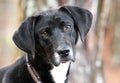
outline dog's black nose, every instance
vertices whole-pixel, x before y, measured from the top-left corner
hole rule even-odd
[[[70,51],[69,49],[64,49],[66,50],[59,50],[58,53],[60,55],[63,57],[67,57],[69,55]]]

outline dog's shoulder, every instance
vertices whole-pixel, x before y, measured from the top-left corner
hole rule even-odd
[[[3,78],[5,74],[5,73],[9,68],[9,66],[5,67],[0,68],[0,80],[1,82]]]
[[[18,75],[18,73],[22,73],[19,70],[23,69],[23,67],[25,67],[25,60],[24,57],[22,57],[16,61],[15,63],[11,64],[12,65],[6,66],[6,67],[0,68],[0,83],[8,83],[8,82],[11,83],[12,80],[8,80],[12,78],[17,78]],[[16,79],[13,79],[16,80]],[[19,72],[18,71],[19,71]]]

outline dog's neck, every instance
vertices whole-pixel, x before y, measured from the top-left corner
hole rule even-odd
[[[40,81],[42,81],[42,83],[49,83],[47,82],[51,83],[55,83],[54,82],[51,75],[49,71],[52,69],[52,66],[44,56],[45,55],[40,55],[36,54],[36,56],[34,60],[34,63],[33,61],[31,65],[33,66],[31,67],[35,67],[34,68],[37,72],[40,78]],[[29,75],[32,77],[30,74]],[[28,71],[29,71],[29,70],[28,69]],[[34,81],[35,81],[35,80],[34,79]]]
[[[35,64],[33,65],[40,76],[41,81],[43,78],[41,74],[42,73],[38,71],[43,71],[47,73],[48,71],[48,74],[46,75],[50,76],[51,81],[52,80],[56,83],[65,83],[65,81],[67,78],[67,73],[69,72],[68,69],[69,71],[70,62],[65,63],[61,63],[58,67],[56,67],[50,64],[46,58],[44,57],[45,58],[41,57],[40,56],[42,55],[37,55],[37,56],[35,60]]]

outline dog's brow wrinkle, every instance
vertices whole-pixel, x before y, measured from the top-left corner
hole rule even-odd
[[[55,15],[54,17],[53,17],[55,21],[60,22],[61,21],[60,17]]]

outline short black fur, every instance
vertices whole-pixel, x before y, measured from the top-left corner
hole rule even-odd
[[[33,67],[36,69],[40,76],[42,83],[55,83],[54,80],[51,75],[50,71],[53,67],[54,64],[54,66],[58,66],[62,63],[64,63],[68,61],[74,61],[75,57],[75,52],[74,47],[77,41],[78,37],[78,31],[82,40],[83,41],[90,28],[92,21],[92,14],[87,10],[77,7],[68,6],[64,6],[56,10],[53,10],[40,13],[39,15],[33,16],[30,17],[23,22],[20,27],[15,33],[13,37],[13,40],[15,44],[29,56],[29,60]],[[0,83],[34,83],[34,82],[29,73],[27,69],[25,55],[23,56],[13,64],[7,67],[1,68],[0,71]]]

